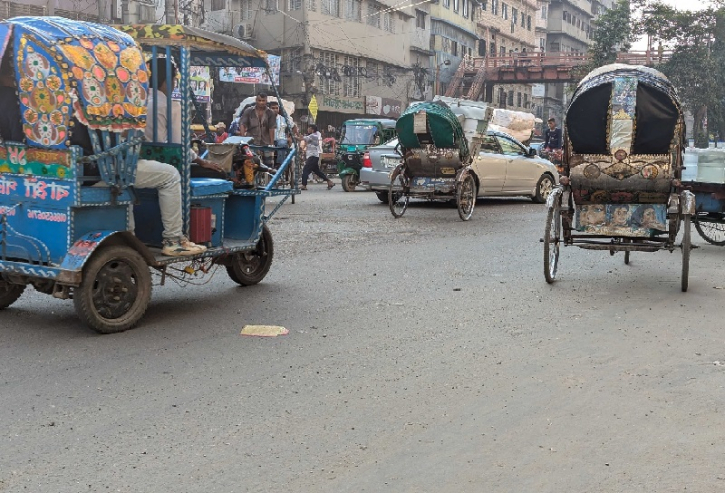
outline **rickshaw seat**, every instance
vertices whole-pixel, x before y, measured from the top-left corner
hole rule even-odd
[[[191,197],[201,197],[228,193],[233,191],[233,184],[231,181],[213,178],[190,178]]]
[[[137,161],[143,134],[142,130],[129,131],[125,136],[120,133],[103,130],[89,132],[90,139],[94,152],[93,156],[89,156],[97,165],[102,182],[114,189],[121,191],[134,185]]]

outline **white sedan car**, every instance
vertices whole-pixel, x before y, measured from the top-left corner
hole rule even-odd
[[[528,149],[512,137],[504,133],[495,131],[488,131],[477,153],[473,158],[472,169],[476,176],[477,184],[477,196],[530,196],[535,202],[543,203],[551,192],[554,186],[558,181],[558,173],[556,167],[549,161],[537,156],[536,150]]]

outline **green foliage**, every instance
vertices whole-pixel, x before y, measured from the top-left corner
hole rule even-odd
[[[695,118],[694,138],[697,146],[706,146],[708,138],[703,126],[706,116],[711,130],[719,131],[721,139],[725,133],[725,83],[725,11],[724,7],[712,7],[698,11],[682,11],[656,1],[654,2],[642,2],[639,6],[641,10],[640,17],[634,30],[649,36],[654,40],[673,47],[670,59],[664,65],[657,66],[674,84],[685,107],[691,111]]]

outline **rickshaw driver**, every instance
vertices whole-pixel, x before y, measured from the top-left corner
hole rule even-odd
[[[179,256],[192,255],[204,252],[206,247],[192,242],[182,234],[183,224],[182,215],[181,180],[178,170],[169,164],[139,158],[135,184],[136,188],[154,188],[158,190],[162,222],[164,228],[162,253],[167,256]],[[158,91],[164,95],[157,100],[157,116],[153,119],[153,110],[154,104],[152,93],[147,100],[147,111],[148,115],[145,136],[148,141],[152,142],[154,134],[154,119],[158,124],[158,135],[163,136],[167,135],[167,77],[165,63],[159,63],[157,69],[158,74],[150,73],[150,87],[154,87],[154,78],[156,78]],[[198,157],[192,148],[191,153],[192,161],[206,168],[220,168],[214,163],[208,162]],[[172,92],[176,73],[175,67],[172,63]],[[180,131],[178,139],[180,142]]]

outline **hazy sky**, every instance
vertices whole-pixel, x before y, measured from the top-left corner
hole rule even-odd
[[[663,4],[667,4],[680,10],[700,10],[710,6],[710,2],[703,0],[661,0]],[[644,51],[647,47],[646,38],[642,38],[633,45],[632,49]]]

